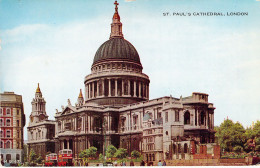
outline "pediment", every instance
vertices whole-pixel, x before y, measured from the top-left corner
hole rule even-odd
[[[75,111],[71,108],[67,106],[62,112],[61,115],[64,115],[74,113]]]

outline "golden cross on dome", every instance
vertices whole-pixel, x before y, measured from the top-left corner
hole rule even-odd
[[[117,12],[118,7],[116,7],[120,4],[116,2],[118,1],[116,0],[114,4],[115,4],[115,8]]]

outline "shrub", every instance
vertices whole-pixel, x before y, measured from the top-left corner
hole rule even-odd
[[[232,149],[237,153],[241,153],[243,151],[243,147],[239,146],[236,146]]]
[[[100,152],[99,156],[99,160],[101,161],[105,158],[104,157]]]
[[[123,148],[119,148],[114,155],[116,158],[122,159],[127,157],[127,150]]]
[[[112,146],[114,145],[109,145],[107,148],[106,152],[106,156],[109,158],[115,157],[114,156],[114,155],[116,152],[117,151],[116,147]]]
[[[131,152],[131,157],[135,158],[139,158],[141,156],[140,152],[139,152],[135,150]]]

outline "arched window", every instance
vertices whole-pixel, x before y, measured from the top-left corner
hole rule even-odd
[[[187,112],[185,112],[184,117],[184,124],[190,124],[190,114],[187,110]]]
[[[11,126],[11,120],[10,119],[6,119],[6,126]]]
[[[6,149],[10,149],[11,147],[11,143],[12,142],[8,141],[6,143]]]
[[[0,119],[0,126],[4,126],[4,124],[3,119]]]
[[[16,154],[16,161],[20,160],[20,155],[18,154]]]
[[[178,144],[178,153],[181,153],[181,144]]]
[[[64,149],[68,149],[67,144],[67,140],[64,140]]]
[[[200,115],[200,123],[201,125],[205,125],[206,121],[205,123],[205,112],[203,110]]]
[[[4,142],[2,141],[0,141],[0,148],[4,148]]]
[[[7,154],[6,157],[7,162],[8,164],[11,159],[11,154]]]
[[[188,146],[186,142],[184,145],[184,153],[188,153]]]
[[[61,130],[61,122],[59,120],[58,125],[58,132],[62,131]]]
[[[173,148],[172,151],[173,149],[173,154],[177,153],[176,152],[176,146],[177,145],[173,144]]]
[[[152,154],[153,161],[155,161],[155,154]]]

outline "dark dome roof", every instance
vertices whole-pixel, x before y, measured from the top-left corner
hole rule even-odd
[[[100,46],[95,55],[94,59],[93,64],[99,61],[107,59],[121,59],[133,61],[141,64],[140,61],[139,55],[138,53],[132,44],[126,40],[122,38],[111,38],[111,39],[105,42]]]

